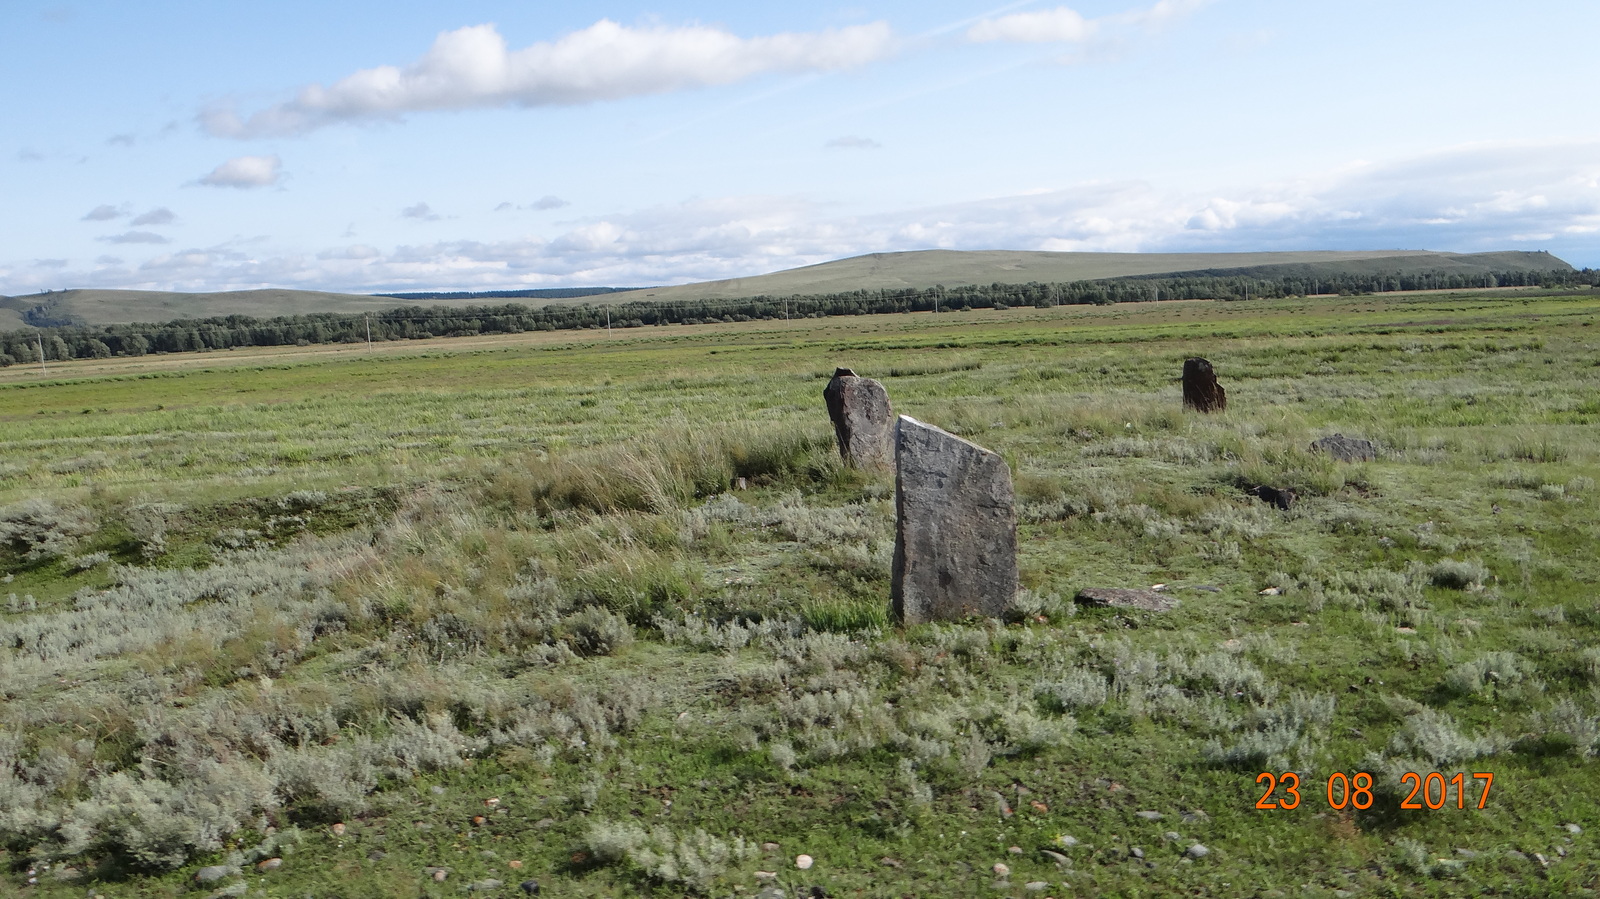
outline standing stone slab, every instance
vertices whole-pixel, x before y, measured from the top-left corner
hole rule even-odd
[[[1227,404],[1226,391],[1218,382],[1210,362],[1204,358],[1194,357],[1185,360],[1183,371],[1183,393],[1185,406],[1203,413],[1225,411]]]
[[[1016,519],[1011,474],[1005,461],[997,454],[933,426],[900,415],[896,429],[896,538],[892,575],[893,613],[905,625],[977,617],[1001,617],[1018,590]]]
[[[894,446],[894,418],[885,388],[878,380],[859,377],[849,368],[838,368],[824,391],[824,398],[835,429],[841,455],[846,464],[863,469],[888,469],[893,462]]]
[[[1364,439],[1347,437],[1338,433],[1313,441],[1310,446],[1313,451],[1325,452],[1337,461],[1345,462],[1372,461],[1376,460],[1376,446],[1371,442]]]

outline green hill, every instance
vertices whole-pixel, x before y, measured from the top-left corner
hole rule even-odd
[[[871,254],[759,276],[608,294],[603,302],[627,302],[643,300],[687,300],[831,293],[863,289],[947,287],[996,283],[1058,282],[1175,274],[1246,274],[1260,276],[1415,273],[1435,270],[1456,272],[1525,271],[1571,271],[1571,265],[1547,253],[1515,251],[1473,254],[1460,254],[1419,250],[1220,253],[1076,253],[1033,251],[974,251],[930,250]]]
[[[98,289],[77,289],[18,297],[0,297],[0,331],[34,325],[151,323],[239,314],[262,318],[323,312],[348,313],[377,312],[405,305],[462,306],[508,303],[537,306],[553,303],[622,303],[838,293],[864,289],[950,287],[999,283],[1058,282],[1179,274],[1319,277],[1346,274],[1402,274],[1428,272],[1480,273],[1514,271],[1571,271],[1571,265],[1547,253],[1517,251],[1463,254],[1416,250],[1226,253],[1065,253],[1034,251],[974,251],[928,250],[870,254],[752,277],[617,292],[574,298],[549,296],[488,299],[473,295],[418,299],[286,289],[266,289],[203,293]]]

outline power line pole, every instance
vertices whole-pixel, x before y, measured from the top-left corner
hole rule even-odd
[[[372,349],[372,338],[370,322],[370,314],[365,316],[367,340],[369,352],[370,355]]]
[[[45,355],[42,340],[42,332],[36,331],[36,337],[41,368],[42,373],[47,374],[47,369],[45,363]]]

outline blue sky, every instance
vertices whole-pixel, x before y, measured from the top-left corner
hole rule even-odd
[[[402,3],[4,2],[0,14],[0,294],[85,286],[199,290],[276,286],[352,291],[662,284],[754,274],[869,252],[931,248],[1149,251],[1293,249],[1547,249],[1580,266],[1600,267],[1600,132],[1590,40],[1600,29],[1600,3],[1197,0],[984,3],[935,0],[767,8],[744,3]]]

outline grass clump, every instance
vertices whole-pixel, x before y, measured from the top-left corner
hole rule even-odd
[[[660,825],[648,828],[630,821],[615,822],[599,821],[590,825],[586,840],[589,851],[597,863],[605,865],[628,864],[647,877],[660,883],[683,888],[702,894],[709,893],[732,864],[754,855],[754,848],[741,837],[724,840],[697,828],[687,833],[679,833]]]

